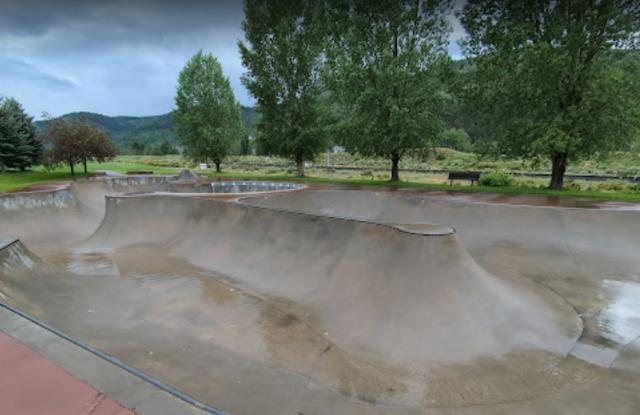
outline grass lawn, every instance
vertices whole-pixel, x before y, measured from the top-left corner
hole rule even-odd
[[[70,180],[72,179],[68,166],[63,166],[50,171],[42,167],[36,167],[29,171],[8,171],[0,174],[0,192],[15,190],[34,184],[38,184],[50,181],[59,181]],[[125,162],[117,160],[106,163],[89,163],[88,168],[89,172],[95,172],[99,170],[110,170],[122,173],[129,171],[140,170],[150,170],[157,174],[166,174],[175,173],[179,169],[173,168],[153,166],[148,164]],[[79,164],[76,168],[76,177],[83,177],[83,171]]]
[[[403,182],[392,183],[387,180],[388,173],[326,171],[312,168],[307,170],[308,176],[302,179],[294,176],[288,169],[270,167],[246,169],[233,163],[223,164],[224,171],[216,174],[213,170],[198,171],[199,174],[220,178],[234,178],[252,180],[282,180],[312,183],[340,184],[364,186],[378,186],[404,188],[416,188],[429,190],[497,193],[517,195],[535,195],[590,198],[636,202],[640,202],[640,193],[614,189],[605,191],[577,189],[553,190],[545,188],[546,179],[542,180],[522,182],[514,186],[504,187],[471,186],[464,184],[455,184],[451,186],[446,183],[446,176],[438,176],[414,173],[402,173]],[[177,173],[183,167],[193,167],[193,163],[188,163],[180,156],[120,156],[108,163],[89,163],[89,172],[100,170],[110,170],[122,173],[135,170],[148,170],[158,174],[166,174]],[[0,173],[0,192],[20,189],[29,185],[52,181],[71,179],[68,167],[62,167],[49,171],[41,167],[25,172],[10,172]],[[82,176],[82,167],[77,166],[78,177]]]

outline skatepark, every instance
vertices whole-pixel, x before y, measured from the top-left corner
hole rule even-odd
[[[330,414],[636,414],[640,405],[640,213],[635,205],[577,202],[567,206],[540,198],[521,199],[425,192],[278,183],[206,183],[187,176],[125,176],[86,180],[0,196],[0,330],[26,344],[105,395],[137,413]]]

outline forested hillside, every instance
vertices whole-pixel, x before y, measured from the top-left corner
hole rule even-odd
[[[165,142],[175,146],[180,144],[175,131],[173,119],[170,113],[161,115],[136,117],[128,116],[117,116],[113,117],[95,113],[85,112],[76,112],[63,115],[62,118],[70,119],[84,117],[90,122],[106,130],[116,146],[121,149],[130,149],[136,142],[147,148],[155,147]],[[255,134],[255,126],[258,116],[254,108],[241,106],[241,115],[245,129],[249,135]],[[52,120],[35,121],[37,128],[41,131],[45,130]]]

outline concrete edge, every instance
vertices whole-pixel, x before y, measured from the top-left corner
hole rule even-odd
[[[0,251],[20,241],[16,238],[14,239],[8,239],[0,240]]]
[[[143,193],[141,194],[127,194],[105,195],[105,200],[116,199],[150,198],[155,197],[175,198],[204,200],[213,203],[220,203],[236,205],[252,209],[259,209],[267,211],[276,212],[318,219],[325,219],[377,226],[388,228],[406,234],[431,237],[453,236],[456,232],[455,228],[446,225],[442,225],[426,223],[397,223],[369,221],[355,218],[330,215],[325,215],[298,210],[269,207],[256,204],[248,203],[245,199],[251,199],[251,196],[229,200],[225,200],[218,198],[214,198],[194,197],[194,195],[174,193]],[[108,215],[108,207],[104,217]]]
[[[115,358],[65,334],[10,305],[0,302],[0,330],[21,342],[47,359],[66,370],[72,375],[87,382],[91,387],[141,415],[178,414],[199,415],[228,415],[227,413],[200,402],[178,390],[136,369],[129,366]]]
[[[359,189],[308,189],[307,193],[332,193],[349,192],[383,194],[388,196],[392,195],[397,198],[404,199],[435,202],[457,206],[467,205],[474,206],[478,206],[482,208],[489,207],[500,207],[512,209],[534,209],[564,211],[590,211],[640,214],[637,210],[622,209],[613,207],[591,208],[580,207],[558,206],[533,205],[529,204],[513,204],[502,202],[449,200],[445,197],[437,195],[404,194],[386,189],[369,190]],[[610,201],[605,199],[599,199],[584,197],[587,199],[605,202]],[[529,194],[524,196],[539,196],[544,197],[544,195]],[[571,198],[567,196],[557,196],[563,198]],[[406,189],[415,189],[420,190],[420,189],[408,187]],[[475,192],[469,192],[470,195]],[[251,196],[246,197],[251,199]]]
[[[334,215],[325,215],[302,210],[277,208],[249,202],[257,196],[247,196],[233,201],[233,203],[243,206],[271,211],[281,212],[305,216],[313,218],[326,218],[343,221],[367,224],[387,227],[400,232],[410,234],[424,236],[450,236],[456,234],[456,229],[448,225],[443,225],[426,222],[386,222],[360,219],[351,217]],[[264,197],[270,195],[260,195]]]

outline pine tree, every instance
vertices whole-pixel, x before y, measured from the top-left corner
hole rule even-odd
[[[0,171],[4,171],[13,165],[18,144],[15,132],[16,130],[15,121],[5,109],[5,100],[0,103]]]
[[[14,121],[18,145],[16,151],[14,163],[12,167],[24,170],[28,167],[39,163],[42,155],[43,149],[42,143],[38,137],[36,128],[33,122],[33,117],[27,115],[19,102],[13,99],[9,99],[4,103]]]
[[[15,100],[11,98],[2,102],[0,106],[0,169],[13,168],[24,170],[28,167],[40,162],[43,150],[43,146],[37,134],[36,129],[33,123],[33,118],[27,115],[21,105]]]

